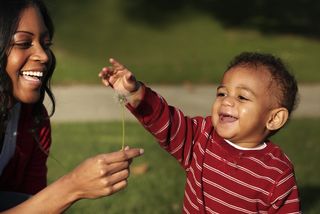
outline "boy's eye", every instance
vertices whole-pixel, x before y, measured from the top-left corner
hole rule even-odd
[[[222,92],[219,92],[215,95],[218,97],[224,97],[226,94]]]
[[[248,100],[249,100],[249,99],[245,97],[240,95],[239,97],[238,95],[238,99],[243,101]]]

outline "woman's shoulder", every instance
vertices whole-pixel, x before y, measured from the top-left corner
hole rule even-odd
[[[24,126],[25,128],[30,127],[38,127],[43,128],[41,127],[46,127],[50,126],[50,119],[48,115],[48,113],[45,106],[42,103],[40,106],[36,107],[34,105],[26,104],[21,104],[21,109],[20,113],[19,126]]]

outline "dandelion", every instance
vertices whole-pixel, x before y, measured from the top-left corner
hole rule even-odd
[[[126,95],[122,94],[118,94],[117,99],[118,97],[118,102],[120,103],[122,111],[122,146],[122,150],[124,150],[125,140],[125,105],[127,102],[127,100]]]

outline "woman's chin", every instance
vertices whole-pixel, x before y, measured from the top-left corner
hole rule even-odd
[[[40,97],[40,93],[33,93],[33,94],[26,96],[22,96],[16,97],[16,100],[22,103],[29,104],[33,104],[39,101]]]

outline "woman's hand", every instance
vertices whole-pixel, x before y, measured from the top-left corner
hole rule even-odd
[[[68,179],[74,191],[79,199],[84,198],[96,198],[110,195],[123,189],[127,186],[127,179],[129,176],[129,166],[133,158],[134,158],[143,154],[143,149],[129,149],[127,146],[124,150],[111,153],[101,154],[94,157],[88,159],[83,162],[71,172],[67,175],[65,179]]]
[[[78,200],[85,198],[97,198],[110,195],[121,190],[127,186],[127,179],[129,175],[129,166],[133,158],[137,157],[143,154],[143,149],[130,149],[127,147],[123,150],[111,153],[101,154],[85,160],[72,171],[51,184],[41,191],[22,203],[10,209],[3,212],[4,213],[36,213],[61,213]]]

